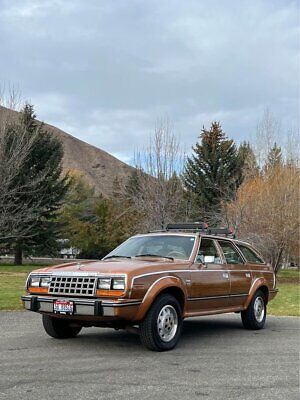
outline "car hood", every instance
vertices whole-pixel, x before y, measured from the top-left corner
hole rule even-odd
[[[49,273],[54,274],[58,273],[60,275],[66,273],[77,273],[80,275],[81,273],[88,274],[88,273],[95,274],[127,274],[133,276],[140,275],[140,274],[163,271],[170,271],[189,267],[190,263],[189,261],[177,260],[169,260],[146,257],[142,259],[115,259],[96,261],[92,261],[74,262],[66,264],[62,264],[55,266],[51,266],[33,271],[33,273]]]

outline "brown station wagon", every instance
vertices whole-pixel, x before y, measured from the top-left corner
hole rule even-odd
[[[275,277],[272,267],[266,263],[258,252],[248,244],[234,239],[228,230],[222,229],[208,229],[205,224],[197,223],[168,225],[165,231],[133,236],[118,247],[100,261],[77,262],[39,269],[29,274],[26,285],[27,294],[21,297],[25,308],[42,314],[44,328],[49,335],[55,338],[71,338],[76,336],[83,327],[108,327],[138,331],[143,344],[151,350],[161,351],[173,349],[180,337],[184,318],[231,312],[241,313],[242,324],[248,329],[262,329],[265,324],[267,303],[275,297],[277,291]]]

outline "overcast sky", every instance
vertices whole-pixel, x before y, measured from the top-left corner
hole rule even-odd
[[[297,126],[299,116],[299,2],[286,0],[217,0],[146,0],[37,0],[0,0],[0,83],[18,87],[24,98],[34,103],[39,118],[56,126],[129,162],[135,149],[145,143],[158,118],[167,116],[187,150],[195,143],[203,125],[208,126],[212,120],[219,120],[228,135],[238,141],[251,138],[257,122],[266,107],[272,110],[285,125]]]

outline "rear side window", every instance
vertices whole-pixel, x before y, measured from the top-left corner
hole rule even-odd
[[[238,245],[239,248],[243,254],[246,260],[250,263],[260,264],[264,264],[264,261],[253,251],[248,247],[244,245]]]
[[[244,262],[242,258],[235,248],[231,242],[219,240],[218,242],[222,250],[227,263],[228,264],[243,264]]]

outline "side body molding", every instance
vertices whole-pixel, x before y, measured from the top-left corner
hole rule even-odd
[[[269,286],[265,278],[258,278],[254,280],[251,287],[245,304],[244,305],[245,310],[249,305],[255,292],[261,287],[263,286],[268,288],[268,293],[269,291]]]
[[[140,320],[144,318],[147,312],[155,299],[163,290],[168,289],[176,288],[180,290],[183,294],[186,301],[187,296],[186,288],[182,281],[178,277],[172,276],[165,276],[158,279],[151,285],[146,293],[135,317],[136,320]]]

